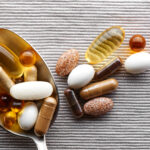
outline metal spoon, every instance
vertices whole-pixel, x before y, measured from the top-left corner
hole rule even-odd
[[[13,51],[14,51],[15,54],[19,56],[20,52],[21,52],[24,50],[30,49],[34,50],[32,46],[30,45],[23,39],[19,36],[13,32],[9,30],[1,28],[0,29],[0,44],[4,44],[5,45]],[[59,99],[56,85],[52,75],[47,65],[39,54],[35,51],[37,54],[37,63],[35,64],[37,68],[38,72],[38,80],[41,81],[45,81],[49,82],[53,85],[54,91],[52,96],[55,97],[59,105]],[[32,139],[35,143],[37,147],[38,150],[47,150],[46,141],[45,136],[41,137],[37,137],[34,133],[34,130],[29,131],[25,131],[16,129],[11,130],[4,127],[2,123],[0,123],[0,124],[4,129],[13,134],[16,135]],[[51,125],[55,120],[57,115],[58,109],[58,105],[54,115]]]

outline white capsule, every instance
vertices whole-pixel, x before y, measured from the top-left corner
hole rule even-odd
[[[69,75],[68,79],[68,83],[69,87],[74,89],[78,89],[86,85],[93,79],[95,72],[94,68],[90,65],[86,64],[82,64],[84,65],[78,65],[76,68],[75,67]]]
[[[37,119],[38,114],[38,110],[36,104],[32,102],[27,102],[29,103],[26,103],[23,109],[19,114],[18,117],[18,123],[21,129],[26,130],[31,130],[35,124],[35,123]]]
[[[135,54],[134,54],[128,57],[125,62],[125,68],[127,72],[133,74],[137,74],[145,72],[147,69],[150,69],[150,54],[146,52],[140,52]]]
[[[10,88],[10,94],[13,98],[21,100],[39,100],[45,98],[49,96],[51,96],[52,92],[53,92],[53,88],[51,84],[49,82],[37,81],[28,81],[30,82],[25,82],[14,85]]]

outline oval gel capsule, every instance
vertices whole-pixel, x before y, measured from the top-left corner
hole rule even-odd
[[[39,100],[45,98],[49,96],[51,96],[52,92],[53,92],[53,88],[51,84],[49,82],[39,81],[28,81],[30,82],[25,82],[17,84],[11,87],[10,92],[11,96],[16,99],[23,100]]]
[[[23,67],[19,61],[19,59],[14,52],[10,50],[7,46],[1,45],[0,46],[0,64],[8,74],[10,76],[16,78],[20,77],[23,73]]]

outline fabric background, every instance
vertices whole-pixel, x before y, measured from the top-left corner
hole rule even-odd
[[[43,56],[54,76],[59,91],[60,101],[60,110],[56,121],[46,136],[48,148],[50,150],[122,150],[127,150],[131,149],[136,150],[148,150],[150,146],[150,75],[148,70],[146,73],[135,76],[130,75],[125,72],[123,66],[114,76],[119,82],[119,88],[114,93],[107,95],[114,100],[114,109],[105,116],[97,118],[92,118],[84,117],[83,119],[77,120],[72,116],[70,109],[63,94],[64,89],[67,87],[66,78],[62,78],[56,75],[55,71],[55,67],[58,57],[65,51],[71,48],[76,48],[80,53],[80,63],[85,63],[84,54],[88,46],[98,34],[107,28],[113,25],[120,25],[126,30],[126,35],[124,43],[113,55],[120,55],[124,60],[130,55],[130,51],[128,45],[129,38],[134,34],[141,34],[146,37],[147,43],[146,50],[149,51],[150,45],[150,0],[0,0],[0,27],[9,29],[15,32],[25,39]],[[32,150],[36,149],[34,143],[30,140],[14,136],[1,129],[0,130],[0,150]]]

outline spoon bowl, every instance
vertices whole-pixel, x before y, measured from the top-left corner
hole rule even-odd
[[[13,32],[9,30],[1,28],[0,29],[0,44],[6,45],[9,49],[11,49],[18,57],[22,51],[27,50],[33,50],[36,52],[37,57],[37,61],[35,65],[37,67],[38,73],[38,81],[46,81],[51,83],[53,87],[53,92],[52,96],[56,99],[58,104],[56,109],[50,126],[52,125],[56,118],[58,110],[59,100],[58,91],[53,77],[47,65],[40,55],[35,51],[34,48],[23,39],[19,36]],[[25,131],[21,129],[18,127],[11,129],[6,128],[2,123],[0,123],[1,127],[2,127],[7,131],[15,135],[24,137],[32,139],[35,143],[38,149],[39,150],[47,150],[46,141],[45,136],[39,137],[38,137],[34,134],[34,130],[29,131]]]

